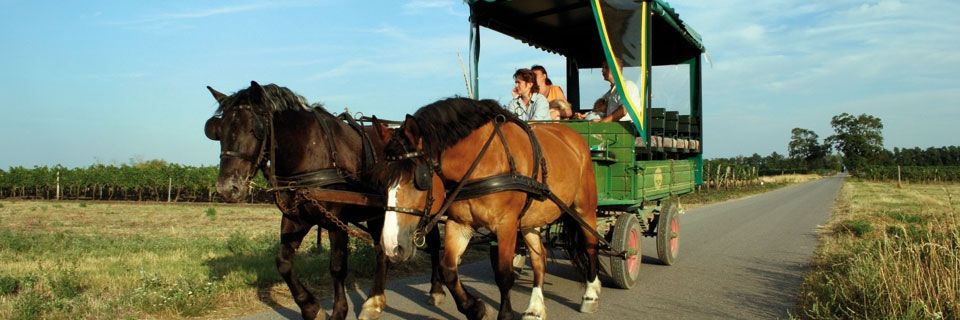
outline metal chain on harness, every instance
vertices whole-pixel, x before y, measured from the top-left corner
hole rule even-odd
[[[318,209],[326,218],[340,229],[345,232],[350,236],[355,237],[362,240],[366,243],[372,246],[374,245],[373,239],[366,233],[360,232],[350,227],[344,222],[338,218],[332,213],[320,204],[318,200],[305,197],[299,191],[296,196],[307,200],[312,204],[318,208]]]
[[[269,164],[264,172],[268,177],[269,183],[274,194],[276,203],[278,207],[283,214],[296,213],[300,204],[305,200],[315,206],[324,216],[328,220],[350,236],[358,238],[371,245],[374,245],[373,241],[369,235],[353,229],[320,204],[318,200],[307,197],[299,190],[284,188],[278,188],[276,172],[276,153],[277,143],[272,113],[268,113],[268,120],[270,133],[269,147],[267,147],[267,141],[263,141],[260,155],[257,158],[263,158],[265,153],[269,153]],[[331,148],[331,162],[333,167],[337,168],[336,157],[337,157],[336,146],[332,138],[331,130],[327,123],[323,122],[318,115],[317,119],[321,126],[321,129],[326,133],[328,144]],[[294,192],[292,205],[288,206],[284,206],[285,201],[281,200],[281,191]],[[316,109],[314,113],[316,116]]]

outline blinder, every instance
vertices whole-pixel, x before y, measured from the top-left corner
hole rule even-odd
[[[433,172],[431,168],[425,163],[417,163],[414,174],[414,185],[417,190],[425,191],[430,189],[431,185]]]
[[[204,130],[205,134],[207,138],[214,141],[218,141],[221,139],[219,133],[222,121],[222,118],[218,117],[212,117],[205,123]]]
[[[262,118],[258,116],[257,116],[255,117],[254,118],[254,123],[253,128],[252,130],[255,137],[259,140],[263,140],[266,135],[265,130],[266,130]]]

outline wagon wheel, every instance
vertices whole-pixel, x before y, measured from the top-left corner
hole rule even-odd
[[[658,257],[662,265],[672,265],[677,258],[679,246],[679,227],[678,214],[679,210],[677,202],[671,201],[660,213],[658,218],[656,227],[657,237],[656,236]]]
[[[614,228],[611,240],[612,249],[617,252],[627,251],[627,259],[615,256],[609,256],[611,266],[609,275],[612,280],[611,286],[623,289],[629,289],[634,286],[639,278],[641,261],[641,239],[643,234],[637,216],[631,213],[625,213],[617,217]]]

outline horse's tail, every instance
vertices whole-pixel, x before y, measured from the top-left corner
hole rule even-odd
[[[585,283],[588,279],[590,265],[589,258],[587,251],[587,242],[584,235],[583,229],[578,222],[567,214],[562,214],[560,227],[562,231],[560,235],[562,241],[565,245],[564,249],[580,277],[581,283]]]

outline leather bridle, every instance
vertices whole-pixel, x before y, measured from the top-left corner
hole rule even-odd
[[[254,136],[257,139],[260,146],[256,155],[249,155],[233,150],[222,150],[220,154],[220,158],[237,158],[252,163],[254,167],[244,178],[243,181],[251,181],[253,177],[262,166],[268,152],[270,154],[269,165],[269,177],[273,185],[275,185],[274,162],[275,164],[274,153],[268,151],[268,144],[272,145],[270,146],[271,151],[275,145],[275,140],[273,132],[273,115],[270,111],[264,115],[254,112],[249,105],[241,105],[233,110],[234,114],[234,119],[238,119],[237,117],[241,111],[245,111],[249,112],[253,115],[254,126],[253,130]],[[269,127],[269,133],[264,132],[263,124],[265,120]],[[266,120],[262,119],[266,116]]]

